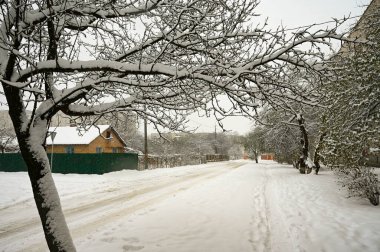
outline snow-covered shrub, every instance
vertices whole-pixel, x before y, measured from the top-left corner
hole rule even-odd
[[[338,176],[341,183],[343,187],[347,188],[349,197],[356,197],[367,198],[371,204],[375,205],[379,205],[379,183],[377,174],[375,174],[373,168],[365,167],[358,167],[349,169],[340,167],[333,169]]]

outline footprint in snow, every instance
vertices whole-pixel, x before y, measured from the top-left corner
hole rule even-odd
[[[111,243],[116,239],[113,237],[105,237],[107,238],[102,238],[101,241],[109,243]]]
[[[129,245],[125,245],[122,247],[124,252],[129,251],[136,251],[140,250],[144,248],[144,246],[137,246]]]
[[[135,237],[126,237],[128,238],[123,238],[124,241],[128,242],[135,243],[139,242],[139,239]]]

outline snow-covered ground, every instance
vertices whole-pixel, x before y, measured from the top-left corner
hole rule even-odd
[[[320,175],[301,175],[292,167],[268,161],[257,164],[249,161],[231,161],[204,165],[142,171],[124,171],[101,175],[71,175],[53,174],[61,197],[66,217],[78,251],[130,251],[201,252],[290,251],[380,251],[380,208],[371,206],[366,200],[348,199],[335,183],[333,175],[327,171],[322,171]],[[47,250],[26,173],[0,173],[0,251],[42,251]]]

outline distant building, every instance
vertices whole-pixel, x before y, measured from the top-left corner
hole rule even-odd
[[[19,152],[19,148],[17,140],[15,136],[0,136],[0,153],[12,153]]]
[[[354,27],[349,35],[350,38],[365,38],[367,35],[368,24],[366,23],[368,18],[369,18],[377,12],[380,7],[380,0],[372,0]],[[379,24],[375,24],[373,25],[377,25]]]
[[[0,127],[3,128],[9,128],[13,129],[13,125],[10,117],[9,114],[8,110],[0,110]]]
[[[348,38],[352,40],[353,39],[367,39],[368,20],[373,14],[377,12],[380,7],[380,0],[372,0],[358,21],[355,25],[351,30],[348,36]],[[341,47],[337,55],[341,55],[345,56],[349,53],[351,49],[350,46],[354,46],[356,44],[352,43],[347,43],[346,41]],[[379,24],[374,24],[377,25]]]
[[[100,125],[96,126],[92,126],[86,131],[81,132],[75,127],[50,127],[48,132],[55,132],[55,136],[53,142],[51,137],[52,133],[47,137],[46,144],[48,153],[77,153],[81,154],[94,153],[124,153],[126,149],[126,144],[119,135],[116,130],[108,125]]]
[[[261,156],[261,160],[274,160],[274,154],[272,153],[262,153]]]
[[[368,29],[369,25],[375,25],[373,26],[379,25],[378,18],[380,10],[380,0],[372,0],[367,7],[363,14],[355,25],[351,30],[350,34],[348,36],[349,39],[364,39],[362,40],[368,39],[369,34],[368,33]],[[371,147],[367,149],[363,150],[363,157],[365,157],[367,166],[380,167],[380,151],[378,147],[373,147],[373,145],[371,149]],[[341,56],[342,58],[350,56],[350,51],[355,44],[356,43],[347,43],[349,42],[343,44],[338,53],[338,56]],[[375,40],[378,44],[380,38],[376,36]],[[357,85],[354,81],[353,85]]]

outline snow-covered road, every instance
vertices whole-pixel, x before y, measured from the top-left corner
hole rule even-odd
[[[71,175],[54,174],[67,220],[78,251],[163,251],[167,252],[196,251],[234,252],[259,251],[380,251],[380,207],[373,207],[363,200],[346,199],[344,191],[339,191],[332,174],[326,171],[319,175],[301,175],[291,167],[271,162],[262,162],[258,164],[248,161],[233,161],[203,165],[144,171],[124,171],[101,175]],[[26,173],[0,173],[0,251],[47,251]]]

